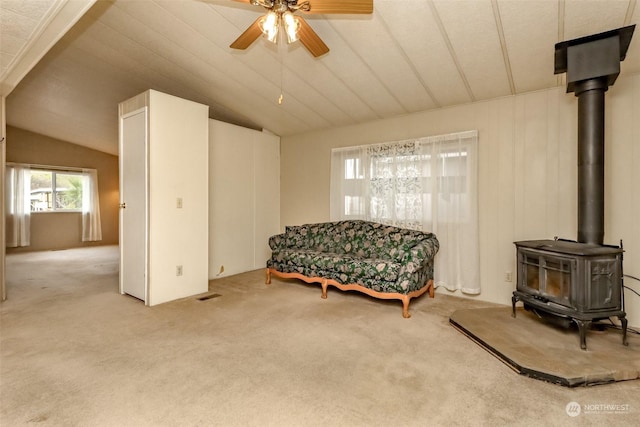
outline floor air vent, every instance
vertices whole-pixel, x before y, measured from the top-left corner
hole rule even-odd
[[[208,295],[198,298],[199,301],[204,301],[208,300],[222,296],[221,294],[214,293],[209,295]]]

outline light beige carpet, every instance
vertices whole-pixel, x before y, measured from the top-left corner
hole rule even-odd
[[[489,307],[493,305],[437,294],[435,299],[423,297],[411,303],[411,319],[402,318],[400,302],[375,300],[363,295],[330,289],[327,300],[321,300],[319,286],[274,278],[272,285],[265,285],[263,271],[251,272],[210,282],[210,291],[222,296],[202,301],[190,298],[149,308],[133,298],[118,294],[118,252],[116,246],[7,256],[8,300],[0,305],[0,426],[44,425],[59,426],[434,426],[471,425],[636,425],[640,412],[640,381],[629,381],[589,388],[567,388],[521,376],[449,325],[449,316],[458,309]],[[583,410],[576,418],[568,416],[567,405],[576,413],[573,401]],[[615,405],[619,410],[612,412],[595,405]]]

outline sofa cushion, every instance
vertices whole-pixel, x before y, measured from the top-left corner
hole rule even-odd
[[[295,226],[287,226],[284,235],[285,247],[290,248],[305,249],[350,256],[360,259],[389,259],[393,261],[400,261],[411,248],[426,239],[431,238],[431,234],[360,220],[343,221]]]
[[[401,264],[392,261],[388,259],[372,258],[363,258],[336,253],[326,252],[309,249],[284,249],[273,254],[274,260],[278,263],[300,266],[311,272],[317,272],[319,277],[324,272],[331,271],[338,273],[339,281],[344,284],[353,283],[358,283],[360,278],[373,279],[383,281],[396,281],[401,267]]]
[[[297,226],[287,226],[285,232],[285,245],[290,248],[307,249],[313,249],[325,252],[333,252],[335,248],[343,239],[342,234],[336,231],[333,223],[322,223],[318,224],[308,224]]]

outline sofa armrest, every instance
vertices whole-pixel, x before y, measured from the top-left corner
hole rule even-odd
[[[281,233],[283,234],[278,234],[270,237],[269,240],[269,246],[271,250],[281,249],[286,247],[285,233]]]
[[[424,240],[407,251],[402,258],[401,265],[398,277],[398,283],[406,282],[412,282],[424,272],[420,273],[421,270],[428,269],[432,275],[433,260],[439,249],[439,243],[435,235],[431,238]]]
[[[421,265],[428,261],[433,259],[439,250],[439,242],[434,234],[433,237],[422,241],[405,252],[401,260],[402,265],[411,262]]]
[[[434,269],[434,257],[439,248],[439,243],[435,238],[424,241],[410,249],[405,255],[401,264],[396,283],[399,287],[407,292],[418,290],[425,286],[429,280],[433,279]]]

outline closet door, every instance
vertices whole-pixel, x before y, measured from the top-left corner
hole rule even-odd
[[[148,141],[147,107],[121,117],[120,155],[120,291],[147,302],[148,296],[148,245],[147,241],[148,227],[148,157],[147,153]]]

